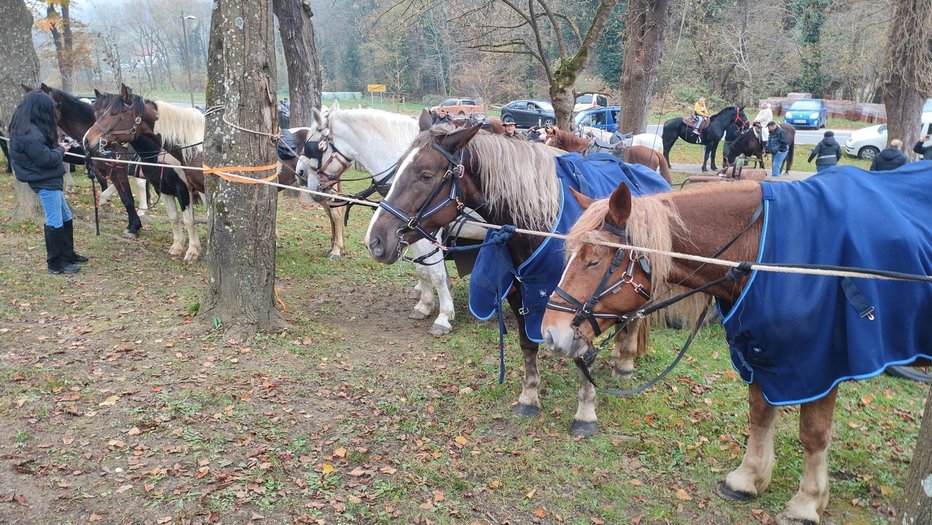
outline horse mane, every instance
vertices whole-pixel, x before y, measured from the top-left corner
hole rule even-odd
[[[205,117],[198,109],[178,107],[164,101],[155,101],[154,104],[158,117],[154,124],[153,132],[161,136],[164,149],[169,150],[177,148],[184,148],[182,152],[183,159],[186,164],[203,150],[203,144],[205,129]]]
[[[344,121],[357,134],[366,133],[383,138],[386,142],[393,143],[400,149],[406,148],[419,131],[418,121],[410,117],[374,108],[353,108],[351,109],[339,109],[328,114],[327,119],[334,123]]]
[[[59,104],[66,109],[69,114],[76,114],[78,117],[91,123],[95,122],[95,118],[92,105],[87,103],[75,96],[59,89],[49,87],[49,94],[58,99],[60,96]]]

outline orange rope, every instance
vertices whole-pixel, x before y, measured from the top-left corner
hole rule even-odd
[[[267,177],[254,179],[242,176],[230,175],[224,172],[234,171],[241,172],[255,172],[276,170],[278,164],[270,164],[262,166],[236,166],[217,168],[211,168],[205,164],[203,174],[213,174],[225,180],[232,182],[236,182],[250,184],[257,184],[261,182],[271,182],[277,178],[279,174],[275,173]]]

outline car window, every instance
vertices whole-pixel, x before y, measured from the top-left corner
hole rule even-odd
[[[932,112],[932,98],[926,100],[923,106],[922,112]]]
[[[881,134],[886,133],[887,129],[887,127],[886,125],[883,125],[879,126],[878,130],[877,130],[879,134]]]
[[[546,111],[553,111],[553,107],[550,103],[546,102],[539,102],[538,101],[537,106]]]
[[[607,106],[608,104],[607,98],[603,96],[599,96],[598,99],[598,105],[603,106]]]
[[[452,99],[448,100],[447,100],[442,103],[441,106],[453,106],[457,105],[457,101]]]
[[[527,102],[527,108],[528,110],[533,111],[539,109],[537,105],[534,103],[529,102],[528,104]]]
[[[795,111],[812,110],[816,110],[820,109],[820,103],[817,101],[797,101],[792,104],[789,109]]]
[[[611,115],[613,123],[614,122],[618,122],[619,120],[619,118],[620,110],[613,110],[615,111],[611,111]]]
[[[526,110],[527,108],[527,102],[523,101],[516,101],[509,104],[510,109],[511,108],[517,110]]]
[[[465,105],[472,106],[476,105],[475,101],[467,99],[463,99],[465,100],[462,100],[462,105]]]
[[[592,102],[592,96],[590,95],[583,95],[577,97],[575,102],[577,103],[575,104],[591,104]]]

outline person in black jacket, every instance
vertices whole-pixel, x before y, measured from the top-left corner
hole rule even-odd
[[[27,94],[14,111],[10,124],[10,158],[16,179],[29,184],[30,188],[37,193],[45,213],[45,238],[48,272],[54,274],[78,272],[80,268],[74,263],[86,262],[87,258],[74,252],[73,233],[73,215],[65,199],[63,191],[63,178],[65,171],[63,163],[65,148],[57,143],[56,121],[58,116],[54,101],[42,90],[33,90]]]
[[[918,154],[922,155],[922,160],[932,160],[932,141],[930,135],[926,135],[914,145],[913,151]]]
[[[906,155],[902,152],[903,142],[897,138],[890,141],[889,146],[878,154],[873,160],[870,167],[870,171],[886,171],[893,170],[903,165],[908,162]]]
[[[780,175],[783,163],[788,154],[789,145],[786,131],[779,127],[774,121],[770,121],[767,125],[769,135],[766,147],[766,152],[772,156],[772,165],[771,176],[776,177]]]
[[[816,146],[809,155],[808,162],[812,162],[814,158],[816,161],[817,173],[836,165],[841,158],[842,154],[840,146],[834,138],[834,132],[829,130],[824,133],[824,137]]]

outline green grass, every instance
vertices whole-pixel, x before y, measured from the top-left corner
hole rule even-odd
[[[703,146],[687,143],[678,140],[671,149],[670,156],[672,163],[683,164],[701,165],[703,161]],[[808,157],[815,145],[796,145],[791,170],[812,173],[816,171],[815,164],[807,162]],[[853,165],[866,170],[870,169],[870,161],[844,155],[838,165]],[[722,164],[722,145],[721,143],[717,153],[716,164],[720,168]],[[765,159],[766,166],[770,166],[771,159],[768,155]]]

